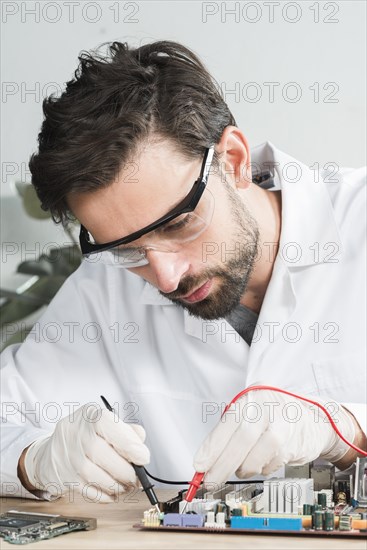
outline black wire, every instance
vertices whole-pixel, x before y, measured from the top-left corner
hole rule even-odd
[[[144,466],[144,469],[147,475],[152,479],[160,483],[172,485],[188,485],[192,482],[190,481],[176,481],[166,480],[156,477],[149,473],[147,469]],[[231,481],[226,481],[225,484],[240,485],[244,484],[257,483],[263,483],[264,480],[235,480]]]
[[[172,485],[189,485],[191,481],[176,481],[164,480],[156,477],[149,473],[145,467],[143,467],[147,476],[156,481],[160,483]],[[262,483],[264,480],[249,480],[245,481],[226,481],[225,484],[239,485],[243,484],[254,483]],[[105,406],[109,411],[114,412],[113,408],[111,406],[105,397],[101,395],[101,398]]]
[[[147,469],[144,466],[144,469],[147,475],[152,479],[156,481],[164,484],[177,485],[188,485],[191,483],[188,481],[176,481],[164,480],[156,477],[149,473]]]

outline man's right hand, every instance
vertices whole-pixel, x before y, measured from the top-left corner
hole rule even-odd
[[[19,463],[20,478],[25,488],[44,498],[56,498],[70,491],[79,491],[88,490],[88,498],[93,499],[93,488],[96,502],[110,502],[117,495],[126,491],[127,486],[137,485],[138,481],[131,463],[138,465],[146,465],[150,459],[149,449],[144,445],[145,435],[144,429],[140,425],[124,423],[115,413],[99,408],[94,404],[87,404],[78,409],[74,413],[58,422],[54,431],[51,435],[36,440],[24,452]]]

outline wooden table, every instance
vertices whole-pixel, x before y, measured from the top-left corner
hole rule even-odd
[[[133,528],[133,524],[139,523],[145,510],[150,507],[145,495],[135,493],[126,496],[117,502],[109,504],[102,504],[87,502],[79,495],[75,495],[74,502],[65,499],[49,502],[2,497],[0,509],[2,513],[9,510],[13,510],[71,515],[97,518],[97,529],[93,531],[81,531],[60,536],[50,540],[37,542],[26,546],[30,550],[40,549],[44,550],[63,549],[73,550],[122,549],[192,549],[257,549],[325,549],[336,550],[341,549],[366,550],[366,541],[362,539],[357,540],[336,538],[288,536],[254,535],[230,535],[224,534],[139,531]],[[177,493],[171,490],[157,490],[157,494],[162,501],[170,498]],[[17,546],[6,543],[0,539],[0,547],[16,550]]]

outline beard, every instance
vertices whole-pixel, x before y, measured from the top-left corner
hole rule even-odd
[[[195,317],[207,320],[221,319],[227,317],[239,303],[247,287],[257,257],[259,238],[259,229],[257,223],[232,187],[225,183],[234,223],[233,239],[228,243],[221,243],[221,252],[224,252],[224,258],[227,254],[231,258],[223,261],[221,266],[206,269],[200,275],[194,276],[188,275],[181,280],[178,287],[174,292],[167,293],[159,292],[165,297],[186,310]],[[188,295],[201,286],[208,280],[215,277],[220,284],[204,299],[195,303],[188,303],[180,300],[180,296]]]

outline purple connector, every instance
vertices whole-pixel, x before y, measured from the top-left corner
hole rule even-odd
[[[182,525],[182,518],[181,514],[175,513],[169,513],[164,515],[163,521],[163,525],[166,526],[173,526],[177,527],[177,526],[181,527]]]
[[[205,520],[204,516],[200,514],[183,514],[182,516],[181,514],[182,520],[182,526],[185,527],[203,527]]]

